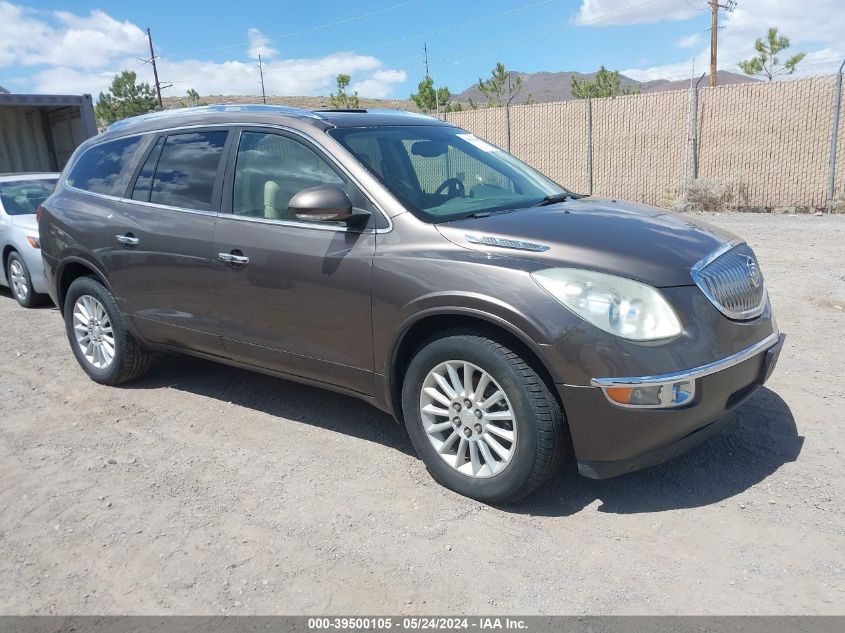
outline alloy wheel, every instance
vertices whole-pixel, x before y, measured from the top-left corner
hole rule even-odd
[[[82,295],[76,301],[73,308],[73,329],[78,346],[86,360],[94,367],[98,369],[107,369],[114,360],[115,350],[115,339],[110,319],[102,303],[94,297],[89,295]]]
[[[510,464],[517,442],[517,422],[507,395],[495,379],[483,369],[467,361],[451,360],[439,364],[430,371],[424,380],[420,394],[420,410],[423,427],[430,442],[442,459],[460,473],[475,478],[484,478],[499,474]]]
[[[16,259],[11,259],[9,266],[9,279],[11,288],[16,297],[20,301],[25,301],[29,294],[29,288],[24,269],[20,261]]]

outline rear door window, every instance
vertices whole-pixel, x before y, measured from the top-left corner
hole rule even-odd
[[[146,145],[147,136],[133,136],[103,143],[90,147],[75,162],[67,178],[67,185],[93,193],[123,197],[138,160]]]
[[[211,210],[218,173],[228,131],[217,131],[195,132],[171,135],[166,138],[156,165],[149,197],[149,202],[181,208],[203,210]],[[143,184],[141,177],[148,166],[146,164],[138,180],[141,188],[138,195],[143,196]]]

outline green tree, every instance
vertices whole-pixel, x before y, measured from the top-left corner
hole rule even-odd
[[[503,107],[516,98],[523,87],[522,76],[517,76],[513,81],[510,73],[500,61],[492,71],[490,77],[486,80],[479,78],[478,83],[478,89],[487,101],[487,107]],[[470,108],[478,109],[479,104],[470,99]],[[529,94],[524,103],[528,103],[534,101]]]
[[[761,38],[757,38],[754,45],[757,55],[747,60],[739,62],[739,66],[744,73],[751,76],[760,75],[771,81],[777,76],[781,75],[794,74],[797,65],[806,55],[805,51],[798,53],[788,58],[779,69],[781,61],[776,55],[790,46],[790,38],[779,34],[777,27],[770,27],[766,34],[765,41]]]
[[[125,70],[115,77],[107,93],[100,92],[95,109],[98,121],[101,125],[105,126],[125,118],[142,114],[155,110],[159,104],[149,84],[145,82],[139,83],[135,72]]]
[[[623,90],[620,86],[620,76],[618,71],[609,71],[602,65],[592,80],[585,79],[580,81],[574,74],[571,78],[571,92],[573,96],[578,99],[609,97],[613,97],[621,95],[640,94],[640,87],[628,86]]]
[[[418,84],[418,92],[410,96],[419,109],[430,113],[438,109],[444,112],[461,111],[461,103],[451,103],[451,94],[448,87],[440,87],[435,89],[433,79],[427,74],[424,79]]]
[[[198,92],[194,89],[190,89],[186,91],[186,96],[181,102],[183,107],[192,107],[208,105],[206,101],[202,100]]]
[[[330,103],[333,108],[350,109],[356,109],[360,107],[360,101],[357,92],[350,95],[345,91],[351,81],[351,76],[346,74],[339,74],[336,78],[337,90],[337,94],[330,94]]]

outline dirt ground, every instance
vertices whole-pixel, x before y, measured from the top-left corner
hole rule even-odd
[[[771,382],[735,414],[729,430],[670,463],[613,480],[589,481],[566,469],[549,485],[517,506],[495,510],[436,486],[412,452],[403,430],[385,415],[354,399],[186,357],[164,357],[146,378],[123,388],[101,387],[87,379],[71,355],[59,314],[52,308],[24,311],[2,290],[0,298],[0,614],[396,614],[400,613],[627,614],[845,614],[845,522],[843,518],[845,423],[845,217],[725,214],[705,217],[746,237],[760,257],[781,329],[789,338]]]

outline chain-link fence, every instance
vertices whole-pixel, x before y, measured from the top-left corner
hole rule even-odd
[[[744,209],[791,208],[826,208],[837,77],[829,76],[782,82],[760,82],[610,98],[549,103],[449,113],[446,119],[507,150],[572,190],[668,207],[681,196],[687,183],[712,181],[722,188],[727,206]],[[839,133],[834,191],[842,192],[845,187],[845,134]]]

